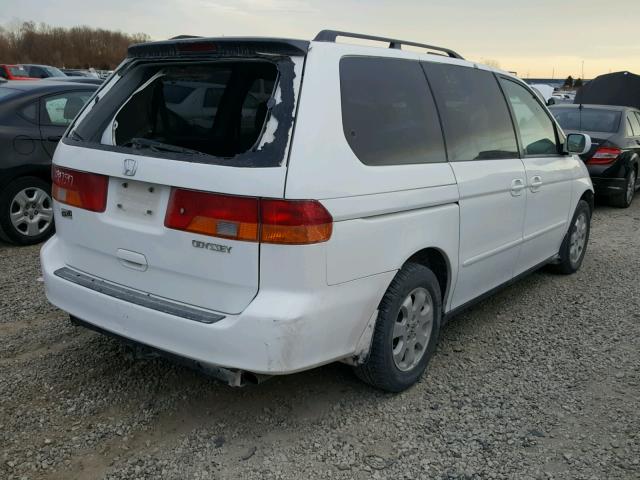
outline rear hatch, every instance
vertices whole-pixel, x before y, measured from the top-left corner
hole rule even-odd
[[[260,243],[256,240],[258,197],[283,198],[287,158],[306,47],[306,42],[244,39],[190,39],[131,46],[129,56],[71,126],[54,156],[54,196],[56,200],[57,235],[62,239],[65,263],[71,268],[138,291],[201,308],[232,314],[241,312],[258,292]]]

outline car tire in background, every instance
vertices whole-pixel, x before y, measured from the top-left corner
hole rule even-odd
[[[636,184],[637,178],[637,171],[632,167],[629,172],[625,178],[625,187],[623,192],[618,195],[611,197],[610,201],[611,205],[621,208],[628,208],[631,204],[635,195]]]
[[[580,200],[577,206],[568,231],[564,239],[559,252],[559,258],[557,263],[549,265],[549,269],[556,273],[568,275],[577,272],[581,266],[587,249],[590,233],[591,217],[592,215],[591,208],[585,200]]]
[[[368,357],[363,364],[354,369],[360,379],[377,388],[391,392],[400,392],[410,387],[420,379],[436,349],[442,316],[441,290],[437,279],[433,272],[425,266],[417,263],[407,263],[395,276],[379,305],[379,311]]]
[[[0,234],[5,240],[18,245],[31,245],[39,243],[50,237],[54,231],[53,209],[50,184],[37,177],[23,177],[12,181],[0,193]]]

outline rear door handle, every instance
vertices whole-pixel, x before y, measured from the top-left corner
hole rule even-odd
[[[61,140],[62,136],[48,136],[47,139],[48,141],[53,142],[59,142]]]
[[[122,265],[128,268],[135,270],[142,271],[146,271],[148,267],[147,258],[142,254],[128,250],[122,249],[117,249],[116,255]]]
[[[542,179],[540,176],[535,176],[531,178],[530,188],[531,192],[535,193],[538,192],[543,184]]]
[[[512,180],[511,187],[511,195],[515,197],[519,196],[523,193],[522,192],[526,187],[524,180],[520,178],[519,178]]]

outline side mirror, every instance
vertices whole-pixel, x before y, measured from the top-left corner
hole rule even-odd
[[[574,134],[576,133],[567,135],[566,146],[566,153],[573,154],[582,155],[590,151],[592,146],[592,142],[590,136],[585,134]]]

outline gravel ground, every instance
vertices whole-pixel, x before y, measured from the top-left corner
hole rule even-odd
[[[64,313],[47,304],[39,278],[38,247],[18,248],[0,244],[0,479],[215,479],[220,478],[273,479],[303,478],[560,479],[640,479],[640,200],[627,210],[599,207],[595,212],[591,243],[581,272],[569,278],[538,272],[465,313],[444,328],[438,351],[426,376],[417,386],[400,395],[383,394],[358,382],[347,366],[338,364],[295,375],[273,379],[257,387],[233,389],[164,360],[133,361],[116,341],[70,325]]]

